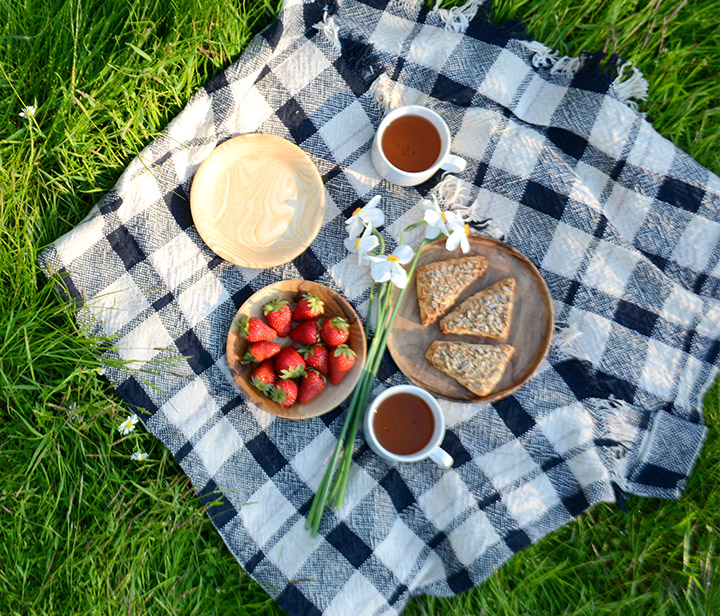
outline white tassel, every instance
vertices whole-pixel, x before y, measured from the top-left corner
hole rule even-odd
[[[443,204],[445,208],[455,211],[462,217],[461,211],[466,210],[470,210],[468,206],[472,195],[472,184],[447,172],[442,177],[443,179],[434,187],[432,192],[437,196],[439,202]]]
[[[559,74],[571,79],[579,68],[583,66],[585,60],[581,57],[559,56],[559,51],[555,51],[538,41],[519,41],[520,44],[533,53],[531,62],[535,68],[549,68],[550,74]]]
[[[610,455],[606,458],[609,464],[609,473],[614,482],[624,491],[629,491],[627,476],[628,451],[637,447],[638,430],[624,418],[632,411],[632,405],[611,395],[607,399],[591,398],[584,401],[594,415],[600,427],[599,436],[617,442],[617,446],[605,448]]]
[[[649,85],[642,73],[632,62],[626,62],[618,68],[618,74],[613,83],[620,100],[626,104],[636,112],[638,109],[638,104],[634,99],[645,101],[647,98]],[[624,74],[627,68],[632,69],[632,75],[623,80]]]
[[[386,73],[382,73],[374,81],[368,90],[368,94],[372,97],[383,111],[385,113],[400,106],[402,98],[402,89],[400,84],[394,84]]]
[[[558,59],[559,51],[553,51],[548,47],[538,41],[527,41],[521,40],[519,43],[534,54],[532,57],[531,62],[534,67],[538,68],[542,67],[547,68],[551,67]]]
[[[321,33],[332,43],[333,47],[337,52],[341,52],[341,46],[339,38],[339,26],[336,24],[334,15],[329,15],[327,9],[324,10],[322,22],[315,23],[313,27]]]
[[[448,9],[442,9],[438,8],[441,0],[436,0],[433,11],[443,22],[446,30],[463,33],[467,30],[470,22],[477,14],[479,6],[483,4],[484,0],[469,0],[461,6],[455,6]]]
[[[633,448],[637,439],[637,429],[626,421],[625,416],[632,411],[631,405],[625,401],[616,398],[611,394],[607,399],[595,398],[586,399],[586,402],[591,408],[604,429],[602,435],[605,437],[617,442],[627,449]]]
[[[577,57],[563,56],[554,60],[549,72],[552,74],[560,74],[568,78],[572,78],[575,74],[583,65],[585,61],[583,57]]]
[[[555,323],[555,332],[552,344],[556,348],[561,360],[575,359],[587,362],[592,364],[592,357],[585,351],[581,347],[579,343],[584,333],[580,330],[577,322],[568,323],[562,322]]]

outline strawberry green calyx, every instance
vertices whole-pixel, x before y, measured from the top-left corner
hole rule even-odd
[[[288,305],[288,301],[283,299],[276,299],[266,303],[263,307],[263,311],[266,316],[271,312],[282,312]]]
[[[295,365],[290,367],[286,369],[281,370],[278,374],[278,378],[283,380],[300,378],[301,377],[306,376],[306,371],[304,367],[299,365]]]
[[[313,312],[322,313],[324,309],[324,303],[317,295],[307,292],[302,294],[303,299],[307,301],[308,306]]]

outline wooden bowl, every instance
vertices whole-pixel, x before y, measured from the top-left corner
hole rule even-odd
[[[307,155],[296,145],[276,135],[250,133],[232,138],[217,146],[198,168],[191,187],[190,200],[192,217],[199,235],[216,254],[235,264],[252,268],[268,268],[290,261],[304,251],[317,235],[322,224],[325,202],[325,190],[317,169]]]
[[[410,280],[389,338],[388,348],[398,367],[409,380],[432,393],[453,399],[485,403],[499,400],[512,394],[533,376],[548,353],[552,338],[554,323],[552,299],[546,283],[537,269],[525,255],[508,245],[489,237],[470,236],[470,252],[464,256],[481,255],[487,259],[488,266],[484,274],[465,290],[454,305],[493,283],[510,276],[516,279],[515,296],[511,329],[506,342],[516,348],[515,352],[501,380],[489,395],[478,396],[461,385],[456,380],[433,367],[425,358],[425,353],[433,340],[459,341],[473,343],[498,344],[497,340],[468,335],[442,334],[438,324],[440,319],[428,326],[421,327],[415,279]],[[449,252],[444,248],[445,237],[424,246],[417,266],[463,256],[460,250]]]
[[[366,341],[364,329],[358,315],[350,304],[336,292],[321,284],[303,280],[286,280],[269,285],[252,295],[239,309],[229,330],[226,349],[229,368],[235,383],[248,400],[263,410],[279,417],[290,419],[303,419],[322,415],[332,410],[342,403],[354,389],[359,380],[366,356]],[[325,316],[344,316],[350,325],[348,345],[357,353],[356,362],[339,385],[333,386],[328,382],[324,391],[318,396],[306,404],[296,403],[286,408],[266,397],[250,384],[250,374],[258,364],[242,364],[240,360],[249,347],[249,343],[240,335],[237,323],[241,315],[263,317],[262,306],[273,299],[287,299],[293,307],[304,292],[315,293],[325,304]],[[275,339],[283,348],[295,343],[288,337]]]

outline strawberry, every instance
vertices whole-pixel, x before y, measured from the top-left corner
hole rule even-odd
[[[290,332],[292,326],[291,319],[291,310],[287,301],[282,299],[275,299],[263,306],[263,311],[267,322],[277,333],[281,337],[286,337]]]
[[[323,322],[320,332],[321,339],[327,346],[334,347],[343,344],[349,339],[349,323],[345,318],[337,316],[329,319]]]
[[[241,361],[243,364],[255,362],[261,362],[274,356],[280,352],[281,348],[279,344],[262,340],[264,341],[255,342],[251,344],[248,350],[244,355]]]
[[[346,345],[342,344],[335,348],[330,354],[329,360],[330,374],[330,383],[337,386],[343,379],[348,371],[352,368],[356,359],[356,353]]]
[[[289,407],[296,401],[298,394],[298,385],[293,379],[278,380],[272,387],[271,397],[273,401],[277,402],[284,407]]]
[[[317,371],[313,369],[309,369],[306,376],[301,379],[297,401],[302,404],[306,403],[313,399],[325,389],[326,383],[325,377]]]
[[[242,316],[237,324],[240,328],[240,334],[250,342],[269,341],[277,337],[277,332],[260,319],[256,317],[252,317]]]
[[[317,320],[308,320],[301,323],[290,332],[290,338],[294,341],[306,345],[311,345],[320,341],[320,337],[319,328]]]
[[[276,375],[281,379],[290,379],[305,375],[305,368],[306,364],[303,358],[293,346],[283,348],[275,358],[274,362]]]
[[[299,350],[301,354],[305,359],[307,367],[315,369],[323,375],[327,377],[329,373],[329,356],[328,349],[322,344],[316,344],[312,346],[302,346]]]
[[[307,292],[302,294],[302,296],[292,313],[292,321],[302,321],[316,318],[324,312],[324,303],[317,295]]]
[[[267,359],[258,366],[251,374],[250,383],[266,396],[270,395],[273,385],[276,381],[276,376],[274,368],[274,363],[272,359]]]

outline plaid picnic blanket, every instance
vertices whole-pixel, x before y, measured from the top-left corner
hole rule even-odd
[[[600,70],[601,53],[564,58],[512,27],[492,25],[484,8],[474,0],[453,9],[432,8],[417,0],[286,1],[278,20],[252,41],[239,60],[196,92],[180,115],[132,163],[84,221],[40,254],[43,271],[61,276],[64,292],[81,306],[79,318],[89,334],[113,336],[104,373],[147,429],[168,447],[191,480],[224,541],[242,565],[289,614],[394,614],[416,594],[453,595],[480,583],[511,556],[599,502],[621,502],[627,494],[678,498],[704,441],[701,397],[716,376],[720,343],[720,180],[658,134],[631,99],[643,97],[647,84],[634,67],[612,58],[609,73]],[[444,446],[456,460],[453,469],[442,470],[429,463],[390,465],[373,454],[359,437],[344,505],[339,512],[327,512],[316,538],[304,530],[305,517],[344,416],[343,409],[298,423],[280,419],[252,407],[233,385],[225,356],[226,334],[237,308],[255,291],[279,279],[314,279],[338,291],[363,313],[367,306],[369,277],[343,246],[344,223],[352,210],[380,194],[388,222],[384,233],[396,241],[403,227],[422,218],[422,199],[434,199],[472,222],[476,232],[493,233],[527,255],[539,268],[551,289],[558,324],[552,351],[537,375],[512,396],[486,406],[441,401],[449,428]],[[298,144],[313,159],[326,186],[327,204],[321,231],[308,250],[290,263],[263,271],[237,267],[212,254],[194,229],[188,198],[194,172],[218,143],[241,132],[276,133]],[[438,111],[452,128],[454,152],[469,160],[466,171],[409,189],[380,181],[368,156],[373,134],[385,111],[403,103],[420,103]],[[407,381],[387,356],[379,372],[380,387]]]

